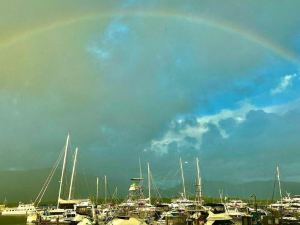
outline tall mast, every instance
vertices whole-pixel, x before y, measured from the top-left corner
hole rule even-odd
[[[180,159],[180,167],[182,180],[183,192],[183,197],[186,198],[186,193],[185,184],[184,175],[182,161],[181,156]]]
[[[116,185],[114,192],[112,196],[112,199],[117,199],[118,195],[118,189]]]
[[[97,177],[96,180],[96,204],[98,204],[98,200],[99,190],[99,177]]]
[[[107,178],[105,174],[104,179],[104,196],[105,194],[104,199],[105,204],[107,201]]]
[[[151,181],[150,166],[148,161],[147,165],[148,169],[148,194],[149,202],[151,205]]]
[[[223,188],[222,191],[220,188],[219,190],[219,195],[221,203],[223,203]]]
[[[139,158],[139,174],[140,172],[139,177],[142,178],[143,178],[142,170],[140,156]]]
[[[280,174],[279,167],[278,164],[276,169],[277,171],[277,176],[279,188],[281,202],[282,204],[282,192],[280,178]]]
[[[67,156],[67,152],[69,143],[69,139],[70,135],[68,133],[66,142],[65,146],[64,157],[62,171],[60,181],[59,192],[58,196],[57,209],[59,206],[59,201],[61,197],[62,187],[64,174],[66,161]]]
[[[68,200],[72,199],[71,198],[72,191],[74,178],[75,171],[77,158],[78,148],[76,148],[75,152],[73,165],[71,179],[69,190],[69,193]]]
[[[197,156],[196,160],[197,174],[196,190],[196,201],[201,204],[202,202],[202,181],[200,175],[199,160]]]

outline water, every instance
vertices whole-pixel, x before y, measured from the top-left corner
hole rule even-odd
[[[0,225],[26,225],[26,217],[18,216],[19,217],[7,216],[0,216]]]

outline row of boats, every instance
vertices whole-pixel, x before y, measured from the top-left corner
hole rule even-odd
[[[48,225],[57,224],[76,224],[80,225],[95,224],[104,224],[111,225],[115,224],[122,225],[130,224],[134,225],[137,224],[144,225],[148,224],[159,225],[182,225],[186,224],[195,225],[229,225],[233,224],[242,225],[263,224],[267,225],[292,224],[299,224],[297,217],[293,217],[289,214],[284,213],[284,208],[278,208],[274,207],[276,203],[264,208],[258,208],[255,204],[250,206],[249,204],[240,200],[231,200],[227,202],[213,203],[208,203],[200,202],[196,199],[192,200],[185,198],[183,193],[179,199],[175,199],[170,203],[157,202],[151,205],[151,199],[147,198],[142,198],[141,192],[142,188],[137,182],[141,178],[133,178],[133,183],[129,189],[129,198],[125,201],[119,204],[110,203],[97,205],[89,199],[75,199],[67,200],[59,199],[58,206],[52,207],[37,207],[33,204],[24,204],[20,203],[18,207],[12,208],[5,208],[2,212],[2,216],[21,215],[26,215],[27,219],[27,224],[43,224]],[[299,196],[290,197],[292,203],[299,202]],[[292,207],[289,204],[288,208]]]
[[[292,224],[300,224],[298,217],[300,214],[300,196],[292,196],[282,197],[279,173],[279,168],[277,168],[277,176],[280,189],[281,200],[268,206],[258,208],[256,202],[256,197],[254,196],[254,203],[251,207],[248,203],[238,200],[224,201],[220,195],[220,203],[204,203],[202,193],[202,186],[198,159],[196,159],[196,168],[197,172],[195,188],[195,194],[193,199],[188,199],[186,193],[182,159],[180,159],[180,167],[182,183],[182,192],[179,198],[172,200],[170,204],[160,201],[153,203],[151,195],[151,186],[152,176],[148,162],[148,195],[146,198],[143,191],[143,178],[141,172],[139,178],[132,178],[128,193],[126,200],[120,203],[115,203],[106,201],[102,204],[98,204],[90,199],[79,199],[73,198],[72,194],[78,149],[75,150],[74,158],[68,196],[63,199],[62,193],[69,142],[69,134],[65,146],[58,159],[55,163],[40,192],[35,200],[33,204],[24,204],[20,203],[18,207],[0,207],[3,216],[26,216],[28,224],[46,225],[73,224],[84,225],[95,224],[120,225],[144,225],[148,224],[155,225],[227,225],[235,224],[240,225],[254,225],[258,224],[269,225]],[[40,206],[43,197],[55,172],[59,165],[61,160],[63,160],[57,204],[56,206]],[[98,199],[98,177],[97,180],[97,195],[96,199]]]
[[[132,183],[129,189],[129,196],[127,200],[119,204],[114,204],[110,203],[97,205],[88,199],[73,199],[67,200],[59,199],[57,207],[37,207],[33,204],[24,204],[20,203],[18,207],[12,208],[5,208],[2,212],[2,216],[17,215],[26,215],[27,219],[27,224],[76,224],[80,225],[87,224],[106,224],[110,225],[117,224],[139,224],[143,225],[150,224],[164,225],[173,224],[188,224],[227,225],[235,223],[245,224],[250,224],[252,220],[252,213],[258,213],[261,215],[267,215],[267,213],[261,210],[249,208],[248,204],[239,200],[233,200],[226,203],[214,203],[206,204],[196,199],[192,200],[188,199],[182,194],[180,198],[174,200],[170,203],[157,202],[151,205],[151,199],[143,197],[141,182],[143,178],[132,178]]]

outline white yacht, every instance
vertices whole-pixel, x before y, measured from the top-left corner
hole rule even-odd
[[[172,201],[169,206],[170,208],[175,209],[184,209],[188,207],[195,206],[195,201],[187,199],[182,192],[181,197],[181,198],[176,199],[172,200]]]
[[[59,208],[50,209],[27,216],[27,223],[35,223],[39,221],[41,221],[46,224],[57,223],[69,224],[76,223],[83,221],[85,219],[89,219],[90,221],[95,219],[94,208],[93,204],[92,203],[89,199],[78,199],[64,200],[60,199],[59,204]]]
[[[36,212],[36,208],[35,208],[34,204],[28,204],[18,203],[20,204],[16,207],[6,208],[2,211],[2,215],[5,216],[22,216],[34,213]]]
[[[225,203],[226,207],[230,208],[234,208],[243,209],[247,207],[248,205],[249,204],[241,200],[237,200],[233,199],[234,200],[230,200],[230,201]]]
[[[299,213],[300,211],[300,196],[298,195],[291,196],[290,194],[286,194],[288,195],[275,203],[271,204],[269,207],[272,209],[279,210],[283,210],[292,213]]]
[[[232,218],[236,220],[240,220],[242,218],[247,217],[251,217],[251,216],[248,211],[248,204],[244,202],[241,200],[229,200],[231,201],[227,202],[224,204],[226,211]]]

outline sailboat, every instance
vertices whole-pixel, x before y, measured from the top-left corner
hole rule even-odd
[[[297,196],[291,197],[288,193],[287,197],[283,197],[282,192],[281,186],[280,175],[279,166],[277,166],[276,169],[276,174],[279,190],[280,200],[279,200],[274,203],[269,205],[269,209],[277,211],[280,213],[283,223],[293,223],[298,224],[300,223],[300,219],[296,215],[300,212],[299,207],[300,209],[300,200],[299,196]]]
[[[275,203],[269,205],[269,208],[275,210],[280,211],[278,210],[283,210],[284,208],[289,206],[289,205],[288,201],[283,201],[282,191],[281,187],[280,174],[279,166],[277,164],[276,170],[276,174],[275,174],[277,179],[279,190],[280,200],[279,200]],[[274,186],[275,188],[275,184],[274,182]]]
[[[174,199],[170,205],[169,204],[170,208],[175,209],[184,210],[188,207],[195,205],[195,202],[191,200],[188,199],[186,195],[185,181],[183,167],[182,160],[180,156],[179,162],[181,174],[182,184],[182,192],[180,198]]]
[[[67,137],[63,152],[62,153],[59,157],[57,165],[58,166],[61,160],[62,155],[64,156],[63,159],[63,163],[60,181],[59,192],[58,197],[57,206],[58,207],[49,209],[43,212],[38,212],[27,216],[27,223],[32,223],[45,222],[57,222],[63,219],[64,217],[65,210],[60,208],[59,207],[59,203],[62,189],[64,173],[65,173],[65,168],[67,156],[68,149],[70,137],[68,133]]]
[[[159,224],[167,224],[167,220],[170,223],[177,223],[175,224],[182,223],[180,224],[187,223],[188,220],[194,224],[199,224],[204,223],[209,214],[208,212],[209,210],[203,208],[202,191],[202,184],[201,180],[199,162],[198,158],[196,158],[196,172],[197,172],[195,188],[195,200],[189,200],[186,195],[185,183],[183,167],[181,157],[178,163],[180,163],[180,167],[182,183],[182,188],[183,192],[181,194],[181,198],[175,200],[170,204],[171,210],[167,212],[163,213],[159,221],[158,220]]]
[[[64,154],[62,170],[60,180],[59,192],[58,193],[57,207],[53,209],[49,209],[43,212],[34,214],[27,217],[27,222],[31,222],[46,224],[53,224],[51,223],[60,224],[66,224],[77,223],[83,220],[89,220],[90,218],[94,218],[94,210],[93,205],[89,199],[73,199],[72,194],[74,182],[74,178],[76,167],[78,148],[76,148],[74,155],[74,159],[73,163],[71,179],[69,188],[68,199],[62,199],[62,192],[63,182],[65,174],[67,157],[68,153],[69,141],[70,136],[68,134],[64,150]]]
[[[63,165],[62,175],[60,181],[60,185],[58,201],[57,209],[55,209],[51,212],[65,211],[63,213],[63,217],[60,217],[59,222],[62,222],[63,224],[68,223],[68,222],[72,224],[74,223],[78,223],[83,220],[87,220],[90,221],[90,219],[95,217],[94,212],[94,206],[91,201],[90,199],[75,199],[72,197],[75,173],[77,160],[78,148],[75,149],[72,171],[72,173],[69,188],[68,198],[66,199],[62,199],[61,196],[62,185],[64,173],[65,166],[64,167]],[[64,157],[64,165],[66,163]]]

